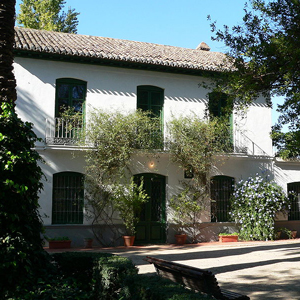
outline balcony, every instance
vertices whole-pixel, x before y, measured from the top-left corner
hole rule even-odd
[[[45,144],[49,145],[76,145],[79,141],[82,135],[83,131],[83,124],[82,120],[58,118],[48,119],[46,121]]]
[[[234,153],[238,153],[242,154],[260,156],[271,156],[268,154],[260,147],[242,132],[238,130],[236,130],[234,134]]]
[[[46,119],[46,130],[45,139],[46,145],[52,146],[55,145],[59,145],[74,146],[78,143],[82,136],[83,132],[83,124],[82,120],[77,120],[58,118],[52,119]],[[258,156],[270,156],[260,147],[242,132],[236,129],[233,136],[233,146],[225,152],[231,153]],[[152,136],[154,146],[155,145],[160,145],[156,148],[160,150],[163,144],[161,133],[154,132],[157,133]],[[139,146],[136,147],[141,149],[141,144],[136,141]]]

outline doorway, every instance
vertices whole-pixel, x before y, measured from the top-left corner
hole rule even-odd
[[[144,188],[146,192],[150,198],[143,206],[142,211],[140,217],[140,221],[136,227],[137,231],[135,240],[136,244],[154,244],[165,243],[166,239],[166,177],[162,175],[150,173],[142,173],[134,176],[136,182],[139,183],[143,180]]]

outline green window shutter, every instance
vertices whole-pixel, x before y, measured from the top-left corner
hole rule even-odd
[[[232,152],[233,148],[233,142],[234,144],[233,137],[233,102],[228,99],[228,95],[224,93],[218,92],[213,92],[209,94],[209,96],[208,109],[210,117],[217,118],[221,118],[227,120],[228,120],[228,133],[230,141],[230,146],[223,150],[229,151],[227,152]]]
[[[61,172],[53,175],[53,187],[52,210],[52,224],[83,224],[83,215],[84,193],[84,175],[80,173],[72,172]]]
[[[162,118],[163,114],[162,115],[164,100],[164,91],[163,89],[152,86],[138,86],[137,89],[137,108],[142,110],[145,111],[150,111],[154,117],[157,117]]]
[[[58,118],[64,109],[69,107],[73,108],[75,112],[79,112],[84,114],[85,102],[87,88],[87,84],[85,81],[69,78],[62,78],[56,80],[56,95],[55,116]]]
[[[150,111],[152,118],[159,118],[160,122],[160,129],[156,132],[151,132],[151,136],[155,142],[157,148],[163,148],[163,132],[164,118],[163,114],[164,96],[164,90],[160,88],[153,86],[137,86],[137,109],[141,109],[143,111]]]

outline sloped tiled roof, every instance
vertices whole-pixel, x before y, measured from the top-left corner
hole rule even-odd
[[[18,27],[15,27],[15,52],[17,56],[21,53],[45,55],[49,57],[54,56],[67,57],[75,59],[83,59],[101,63],[101,61],[105,61],[152,66],[157,66],[164,67],[169,70],[173,68],[183,69],[188,72],[193,70],[204,71],[221,71],[224,67],[224,60],[226,57],[223,53],[207,51],[207,47],[202,50],[200,46],[196,49],[190,49],[178,47],[126,40],[92,36],[31,29]]]

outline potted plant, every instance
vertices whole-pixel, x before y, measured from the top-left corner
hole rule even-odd
[[[143,180],[138,184],[134,182],[133,177],[129,185],[125,185],[119,184],[113,188],[113,201],[115,209],[119,212],[119,214],[123,221],[127,234],[123,236],[125,246],[132,246],[134,242],[136,231],[136,226],[140,219],[140,215],[142,208],[143,203],[147,202],[149,197],[144,190],[143,185]]]
[[[71,241],[68,237],[64,236],[65,237],[62,237],[46,238],[47,242],[48,240],[49,245],[49,249],[57,249],[70,248],[71,246]]]
[[[238,242],[238,238],[239,234],[236,232],[232,233],[219,233],[219,241],[222,242]]]
[[[92,248],[93,240],[93,238],[87,237],[89,238],[84,238],[84,248]]]
[[[196,217],[197,213],[201,212],[201,207],[199,202],[197,200],[197,193],[192,191],[191,187],[186,187],[186,189],[170,199],[169,207],[171,208],[172,212],[172,220],[176,225],[177,231],[175,235],[176,244],[180,245],[185,244],[187,238],[187,234],[185,232],[187,226],[195,227]]]

